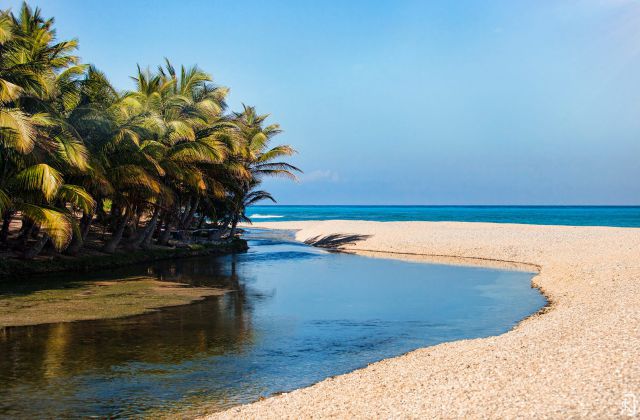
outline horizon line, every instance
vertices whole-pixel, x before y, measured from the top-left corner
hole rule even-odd
[[[640,204],[282,204],[276,203],[274,204],[255,204],[248,207],[294,207],[298,206],[333,207],[640,207]]]

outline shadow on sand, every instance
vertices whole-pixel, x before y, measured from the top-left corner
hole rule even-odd
[[[373,235],[345,234],[332,234],[330,235],[313,237],[306,240],[304,242],[309,245],[330,249],[338,249],[343,246],[348,245],[353,245],[360,241],[366,240]]]

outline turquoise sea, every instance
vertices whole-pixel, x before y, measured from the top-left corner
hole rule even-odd
[[[640,227],[640,206],[339,206],[317,205],[270,205],[266,206],[253,206],[246,211],[253,222],[268,221],[334,220],[406,221],[452,221],[510,223],[552,225],[601,226],[632,227]]]

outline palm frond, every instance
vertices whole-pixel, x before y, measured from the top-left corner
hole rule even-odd
[[[12,206],[12,202],[9,196],[4,190],[0,189],[0,215],[4,214],[4,212]]]
[[[133,164],[119,166],[109,171],[109,177],[116,188],[120,188],[121,190],[132,189],[140,191],[146,190],[155,193],[159,193],[161,189],[158,179],[151,175],[141,167]]]
[[[6,103],[17,100],[23,91],[23,90],[20,86],[9,81],[0,78],[0,103]]]
[[[181,120],[174,120],[168,122],[169,132],[169,140],[173,143],[182,140],[195,140],[195,133],[192,126],[185,121]]]
[[[57,153],[60,161],[68,165],[81,171],[85,171],[88,169],[89,153],[83,142],[71,133],[66,130],[62,130],[60,133],[52,137],[56,144]]]
[[[190,163],[220,163],[224,155],[224,151],[219,148],[205,142],[196,141],[194,142],[184,142],[176,145],[167,153],[167,158],[177,162]]]
[[[297,180],[297,176],[289,171],[281,169],[261,169],[255,171],[256,177],[260,178],[268,176],[273,177],[277,177],[286,178],[295,181]]]
[[[67,245],[71,238],[72,234],[72,224],[69,215],[64,212],[53,208],[26,203],[16,203],[15,207],[21,213],[23,217],[30,220],[37,225],[48,234],[56,249],[61,250]]]
[[[51,201],[57,193],[63,181],[62,175],[59,171],[46,164],[43,163],[39,164],[33,165],[21,171],[16,175],[15,180],[18,187],[27,191],[40,191],[46,201]]]
[[[275,203],[276,201],[271,194],[266,191],[259,190],[257,191],[253,191],[248,194],[244,200],[243,205],[247,207],[256,203],[263,200],[269,200]]]
[[[96,203],[93,198],[83,187],[75,185],[65,184],[60,187],[58,191],[57,198],[69,203],[80,209],[86,213],[93,213]]]
[[[291,156],[297,152],[291,147],[287,145],[280,145],[273,148],[267,151],[262,153],[256,160],[258,162],[267,162],[280,157],[287,156]]]
[[[3,147],[8,148],[12,148],[22,153],[28,153],[33,149],[36,132],[36,128],[33,119],[24,112],[16,108],[6,108],[0,107],[0,141]]]
[[[8,12],[2,11],[0,14],[0,45],[4,45],[14,37],[13,27],[11,19]]]

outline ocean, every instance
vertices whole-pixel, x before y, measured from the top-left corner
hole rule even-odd
[[[364,206],[352,205],[348,206],[320,205],[270,205],[266,206],[252,206],[246,212],[253,222],[270,221],[338,220],[401,221],[451,221],[508,223],[552,225],[599,226],[628,227],[640,227],[640,206],[394,206]]]

